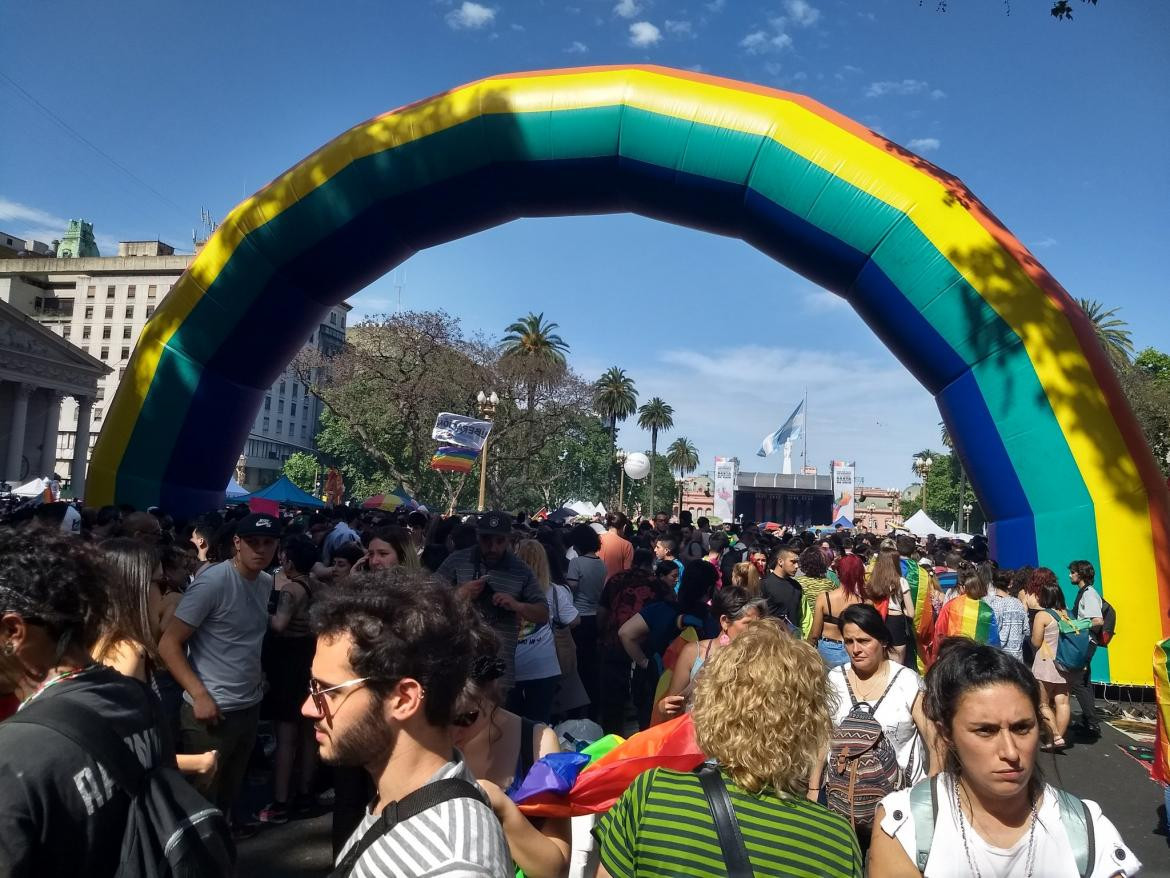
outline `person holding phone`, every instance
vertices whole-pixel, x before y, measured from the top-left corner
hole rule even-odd
[[[506,512],[493,511],[480,514],[476,523],[477,545],[451,553],[434,574],[441,581],[454,587],[462,598],[473,603],[500,640],[500,659],[506,664],[500,683],[504,698],[514,684],[515,670],[515,652],[520,621],[542,625],[547,623],[549,617],[547,601],[533,571],[509,549],[513,518]]]

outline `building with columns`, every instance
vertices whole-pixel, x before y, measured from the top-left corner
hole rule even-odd
[[[173,248],[160,241],[120,242],[117,256],[95,257],[91,224],[72,220],[55,257],[30,254],[27,248],[17,258],[0,258],[0,300],[31,318],[56,337],[105,368],[87,406],[81,407],[72,395],[61,402],[55,468],[62,477],[79,466],[84,473],[89,454],[143,328],[194,258],[194,254],[176,254]],[[278,479],[286,459],[297,451],[315,453],[321,403],[309,394],[291,369],[286,369],[265,397],[241,454],[242,487],[254,491]],[[329,308],[305,345],[328,356],[345,342],[347,316],[352,307],[345,303]]]
[[[14,488],[33,478],[54,473],[69,479],[74,496],[82,496],[88,448],[96,438],[96,431],[91,428],[90,417],[100,382],[111,370],[99,360],[73,346],[8,303],[0,300],[0,465],[0,480]],[[70,402],[79,415],[75,432],[82,453],[76,458],[80,463],[63,471],[59,464],[60,418],[64,400]]]

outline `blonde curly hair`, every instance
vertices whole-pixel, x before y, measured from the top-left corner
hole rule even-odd
[[[705,754],[715,759],[737,785],[753,794],[770,787],[777,793],[803,794],[811,770],[831,732],[831,691],[824,663],[814,647],[785,633],[776,621],[767,619],[750,624],[742,633],[705,663],[697,680],[693,706],[693,719],[697,742]]]

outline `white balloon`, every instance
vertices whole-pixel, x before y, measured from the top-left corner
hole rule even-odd
[[[639,452],[634,452],[627,456],[624,466],[625,472],[628,477],[635,480],[640,480],[646,477],[650,471],[650,460],[646,454]]]

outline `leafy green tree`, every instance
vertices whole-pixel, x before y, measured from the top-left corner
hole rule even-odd
[[[314,493],[317,487],[318,476],[320,469],[320,463],[314,455],[303,452],[295,452],[284,462],[283,473],[296,486],[309,493]]]
[[[1119,369],[1128,365],[1133,358],[1134,348],[1127,322],[1116,316],[1120,308],[1106,309],[1104,305],[1098,301],[1079,297],[1078,303],[1092,324],[1099,342],[1115,368]]]
[[[536,407],[536,388],[549,382],[565,372],[566,366],[566,355],[570,346],[554,331],[559,326],[555,323],[545,323],[543,312],[539,315],[531,313],[508,326],[501,341],[502,364],[515,366],[521,374],[525,383],[527,408],[531,412]]]
[[[1142,350],[1134,359],[1134,368],[1147,377],[1154,380],[1170,382],[1170,355],[1157,350],[1151,347]]]
[[[655,463],[657,459],[657,447],[659,430],[668,430],[674,427],[673,415],[674,409],[658,397],[654,397],[640,408],[638,422],[640,428],[650,431],[652,443],[650,452],[651,466],[649,478],[649,495],[648,508],[653,510],[655,503]]]
[[[1072,20],[1074,16],[1074,8],[1070,0],[1047,0],[1050,4],[1050,15],[1057,20]],[[944,13],[948,7],[948,0],[936,0],[936,10]],[[1010,15],[1011,9],[1011,0],[1004,0],[1004,7]],[[1095,6],[1099,0],[1081,0]],[[925,5],[925,0],[919,0],[919,6]]]
[[[666,456],[669,466],[681,479],[698,469],[699,461],[697,449],[691,441],[685,437],[679,437],[668,447]],[[679,494],[679,505],[681,510],[682,502],[682,489],[680,485]]]
[[[1148,347],[1139,353],[1131,366],[1119,371],[1119,380],[1130,406],[1163,475],[1170,478],[1170,355]]]

